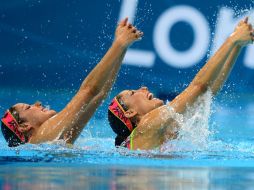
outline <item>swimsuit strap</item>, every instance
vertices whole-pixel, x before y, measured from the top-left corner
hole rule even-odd
[[[133,150],[133,136],[136,129],[136,127],[132,132],[129,137],[129,149],[132,150]]]

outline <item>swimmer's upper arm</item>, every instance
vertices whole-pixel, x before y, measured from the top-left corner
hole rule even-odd
[[[83,127],[88,121],[91,116],[89,118],[89,110],[87,110],[87,108],[94,99],[93,94],[90,93],[89,90],[81,90],[77,92],[77,93],[67,105],[67,106],[56,115],[53,117],[49,119],[41,125],[36,134],[31,138],[30,142],[33,143],[40,143],[42,142],[55,140],[62,136],[66,131],[70,131],[72,129],[76,129],[79,131],[83,129]]]
[[[63,132],[63,134],[64,138],[67,143],[74,143],[74,142],[78,137],[82,131],[84,126],[88,122],[95,112],[105,97],[104,91],[103,93],[102,90],[99,94],[94,97],[86,107],[85,111],[85,115],[81,116],[82,117],[79,123],[76,124],[76,126],[74,126],[67,130]]]
[[[139,149],[147,150],[155,148],[161,145],[167,140],[176,138],[177,128],[178,128],[178,124],[174,118],[173,110],[172,110],[167,106],[161,106],[144,116],[138,126],[135,130],[131,136],[131,143],[132,147],[130,147],[134,150]]]
[[[168,106],[162,106],[152,111],[144,116],[144,117],[132,136],[132,141],[133,149],[151,149],[159,146],[169,139],[173,139],[176,138],[179,127],[178,123],[175,119],[175,113],[183,113],[188,105],[192,105],[196,101],[198,97],[206,91],[206,87],[200,84],[195,83],[195,84],[191,83],[185,90],[172,101],[168,105],[173,108],[170,110]]]
[[[206,86],[201,84],[190,84],[184,91],[175,98],[169,104],[175,111],[175,112],[179,113],[183,113],[186,109],[189,104],[189,106],[192,105],[197,99],[197,98],[207,90]]]

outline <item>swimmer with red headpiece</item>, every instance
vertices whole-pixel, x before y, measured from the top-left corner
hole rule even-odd
[[[133,150],[138,149],[152,149],[158,147],[168,140],[177,138],[178,131],[180,126],[174,118],[175,113],[184,113],[187,107],[193,105],[199,96],[203,94],[210,89],[213,95],[216,95],[226,80],[242,48],[254,40],[254,32],[251,25],[248,22],[248,18],[247,18],[240,22],[232,34],[224,43],[220,48],[201,69],[187,88],[174,99],[166,105],[164,105],[163,101],[154,97],[152,93],[144,86],[137,90],[125,90],[123,91],[115,97],[109,106],[108,113],[108,117],[110,125],[113,130],[117,135],[115,142],[115,146],[123,146]]]
[[[62,139],[71,144],[75,141],[88,121],[92,116],[98,107],[105,98],[110,90],[114,82],[128,47],[134,42],[138,40],[142,37],[143,33],[130,24],[127,18],[120,22],[115,31],[115,39],[111,47],[102,59],[84,80],[76,94],[64,109],[57,113],[53,110],[49,110],[43,107],[41,103],[38,102],[32,105],[21,103],[16,104],[7,110],[2,119],[1,118],[2,123],[1,127],[3,135],[5,139],[11,147],[26,143],[31,143],[35,144]]]

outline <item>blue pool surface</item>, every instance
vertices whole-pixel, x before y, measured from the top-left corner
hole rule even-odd
[[[204,140],[202,136],[203,129],[201,124],[200,133],[197,132],[196,137],[187,141],[168,143],[163,148],[151,151],[129,151],[125,149],[115,149],[114,144],[114,135],[110,130],[104,115],[108,100],[104,103],[86,127],[73,147],[68,148],[61,142],[50,144],[33,145],[29,144],[15,148],[9,148],[0,135],[0,162],[1,166],[0,179],[0,187],[5,190],[14,189],[252,189],[254,185],[254,125],[254,94],[232,94],[223,93],[213,102],[211,110],[211,116],[209,120],[209,136]],[[59,111],[69,100],[74,92],[61,90],[35,91],[30,89],[6,88],[0,90],[1,113],[10,105],[16,102],[24,102],[31,103],[40,99],[44,104],[49,105]]]

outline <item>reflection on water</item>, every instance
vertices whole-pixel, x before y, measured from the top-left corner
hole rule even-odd
[[[254,172],[252,169],[244,168],[154,168],[132,167],[110,166],[88,165],[70,165],[66,166],[62,165],[42,165],[31,164],[16,166],[18,165],[1,166],[0,180],[1,189],[25,189],[27,190],[34,189],[38,190],[43,189],[99,189],[141,189],[153,190],[162,189],[178,189],[182,190],[187,189],[200,189],[204,190],[213,189],[251,189],[254,184]]]

